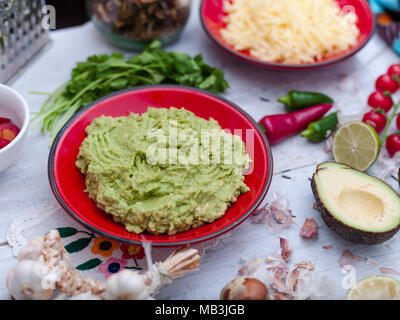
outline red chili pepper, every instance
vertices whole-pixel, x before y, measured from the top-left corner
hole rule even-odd
[[[315,121],[321,118],[332,108],[332,104],[321,104],[302,110],[285,114],[272,115],[264,117],[259,123],[266,135],[270,144],[276,144],[287,138],[296,134],[300,132],[306,128],[310,123]]]

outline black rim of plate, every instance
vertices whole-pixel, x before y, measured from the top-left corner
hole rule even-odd
[[[49,154],[48,163],[48,177],[52,191],[58,202],[69,215],[85,227],[103,236],[120,242],[138,245],[142,245],[146,241],[151,242],[153,247],[174,247],[203,242],[210,239],[217,237],[231,230],[248,218],[259,206],[264,199],[269,189],[273,175],[273,157],[270,145],[264,133],[256,122],[248,113],[238,106],[230,101],[219,95],[211,92],[192,87],[177,85],[147,85],[121,90],[101,98],[87,106],[73,116],[61,129],[58,133],[53,143]],[[268,165],[270,169],[266,183],[261,194],[251,208],[246,213],[226,227],[211,234],[193,239],[171,242],[160,243],[147,240],[145,234],[142,235],[142,242],[113,235],[98,229],[82,219],[72,210],[68,206],[62,198],[55,183],[54,174],[54,157],[59,141],[72,122],[83,113],[101,102],[117,95],[132,91],[135,91],[152,88],[180,88],[199,92],[216,98],[232,106],[244,115],[255,127],[262,137],[267,150],[269,161]]]
[[[357,53],[366,46],[372,37],[376,28],[376,19],[369,6],[367,2],[366,4],[371,12],[373,20],[371,32],[361,45],[357,49],[349,51],[346,55],[340,56],[334,59],[321,62],[312,63],[306,64],[288,64],[272,63],[264,61],[254,58],[246,56],[237,51],[233,50],[216,39],[207,27],[205,23],[203,14],[202,13],[204,4],[206,0],[202,0],[201,2],[199,11],[201,24],[203,29],[209,38],[221,48],[230,54],[243,61],[244,60],[255,65],[264,66],[262,67],[278,70],[280,69],[285,70],[300,70],[318,68],[332,65],[347,59],[351,57]]]

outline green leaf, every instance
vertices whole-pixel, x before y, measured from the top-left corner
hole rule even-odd
[[[130,87],[161,83],[186,85],[200,88],[219,93],[225,91],[229,86],[224,77],[224,72],[220,69],[206,64],[200,54],[193,58],[186,53],[174,52],[168,52],[163,49],[160,41],[154,41],[141,53],[127,60],[122,53],[95,55],[88,57],[86,61],[78,62],[71,74],[71,79],[54,91],[46,101],[41,109],[35,116],[34,121],[38,124],[42,121],[42,132],[51,131],[51,137],[55,137],[59,128],[66,123],[71,116],[92,102],[102,97],[119,90]]]
[[[78,252],[86,248],[90,243],[92,239],[93,238],[81,238],[65,246],[65,250],[66,249],[68,253],[73,253]]]
[[[61,239],[62,238],[66,238],[74,235],[78,233],[78,230],[74,228],[70,227],[65,227],[61,228],[57,228],[58,232],[59,231]]]
[[[202,89],[207,89],[212,87],[216,83],[217,79],[215,75],[212,75],[206,79],[201,83],[199,84],[199,88]]]
[[[162,44],[160,40],[154,40],[148,47],[148,48],[157,49],[161,48],[162,46]]]
[[[91,260],[90,260],[76,267],[77,270],[83,271],[93,269],[100,265],[103,262],[100,259],[96,258]]]
[[[110,83],[110,87],[115,90],[120,90],[126,88],[127,84],[128,86],[128,80],[126,78],[123,78],[115,80]]]

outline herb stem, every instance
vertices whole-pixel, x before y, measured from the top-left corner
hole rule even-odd
[[[396,116],[397,115],[397,111],[400,105],[400,99],[399,101],[393,108],[393,110],[388,120],[387,121],[385,128],[381,137],[381,145],[383,145],[388,137],[387,134],[390,126],[393,120]]]
[[[177,84],[191,86],[218,93],[224,92],[229,86],[225,79],[223,70],[210,66],[203,62],[201,55],[197,55],[193,58],[184,53],[163,51],[161,41],[155,41],[146,48],[143,53],[126,60],[123,55],[117,53],[91,56],[85,61],[77,63],[76,67],[72,70],[70,80],[61,85],[52,94],[34,90],[31,94],[45,95],[47,97],[39,112],[32,113],[32,128],[34,129],[42,122],[41,132],[45,133],[49,131],[51,139],[55,137],[59,129],[76,113],[89,104],[113,92],[132,87],[151,84]]]

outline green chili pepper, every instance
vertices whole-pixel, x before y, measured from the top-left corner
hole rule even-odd
[[[337,116],[338,112],[335,112],[320,120],[309,124],[308,128],[301,133],[301,136],[308,139],[310,141],[316,143],[322,141],[327,138],[328,134],[335,130],[338,124],[338,118]]]
[[[282,103],[286,106],[287,111],[295,111],[307,108],[315,105],[329,103],[333,103],[333,100],[329,97],[323,94],[314,92],[305,92],[292,90],[286,95],[277,100]]]

